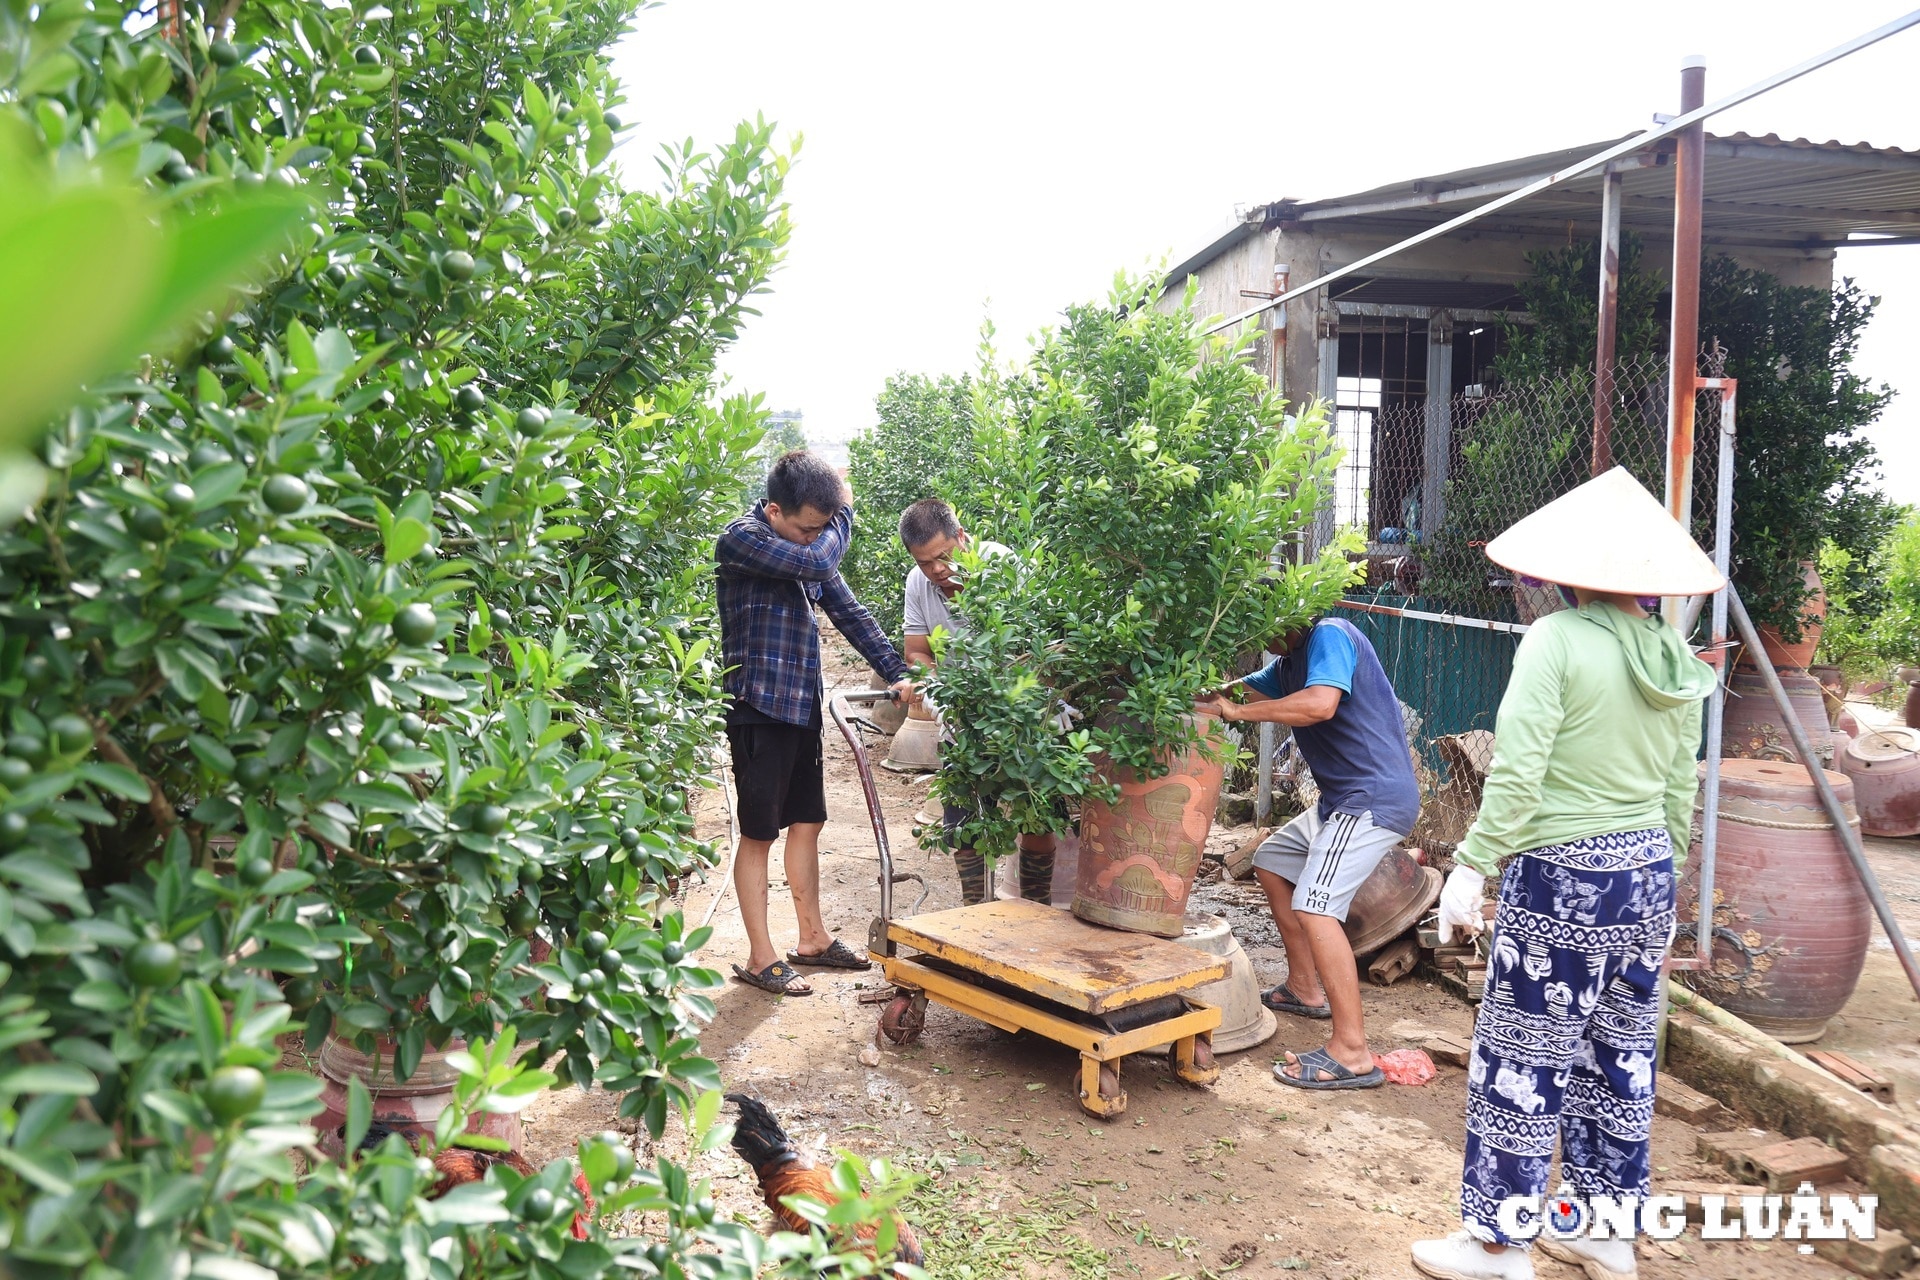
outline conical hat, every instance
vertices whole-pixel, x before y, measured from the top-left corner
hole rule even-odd
[[[1622,467],[1616,467],[1524,517],[1487,545],[1486,554],[1492,561],[1519,574],[1571,587],[1641,596],[1680,596],[1713,593],[1725,585],[1725,579],[1675,518]]]

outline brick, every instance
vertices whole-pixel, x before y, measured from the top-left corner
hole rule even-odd
[[[1804,1056],[1837,1077],[1850,1087],[1858,1090],[1883,1103],[1892,1104],[1894,1100],[1893,1086],[1891,1081],[1864,1063],[1836,1051],[1809,1050]]]
[[[1411,939],[1403,937],[1393,942],[1372,958],[1367,966],[1367,975],[1371,983],[1383,986],[1391,985],[1412,972],[1418,962],[1418,950]]]
[[[1694,1125],[1701,1125],[1717,1119],[1723,1114],[1723,1109],[1717,1100],[1664,1073],[1656,1079],[1655,1112]]]
[[[1738,1176],[1763,1184],[1771,1191],[1791,1193],[1803,1182],[1818,1186],[1844,1179],[1848,1169],[1847,1156],[1816,1138],[1804,1137],[1747,1150],[1733,1157],[1729,1165]]]
[[[1899,1276],[1913,1261],[1914,1251],[1909,1239],[1897,1230],[1882,1227],[1877,1229],[1875,1239],[1818,1240],[1813,1242],[1815,1253],[1860,1275],[1873,1278],[1889,1278]]]
[[[1765,1194],[1765,1188],[1754,1185],[1685,1181],[1665,1181],[1655,1189],[1657,1194],[1684,1196],[1687,1221],[1697,1225],[1704,1221],[1703,1197],[1717,1195],[1725,1198],[1722,1214],[1723,1221],[1732,1222],[1741,1218],[1740,1197]]]
[[[1696,1145],[1697,1155],[1704,1162],[1731,1168],[1735,1159],[1749,1151],[1785,1141],[1785,1135],[1768,1130],[1739,1129],[1728,1131],[1705,1132],[1698,1136]]]
[[[1865,1181],[1870,1192],[1879,1196],[1878,1222],[1914,1234],[1920,1234],[1920,1146],[1900,1144],[1884,1144],[1871,1149],[1867,1156]]]
[[[1470,1043],[1463,1043],[1451,1037],[1442,1037],[1427,1039],[1420,1047],[1436,1062],[1464,1068],[1469,1065],[1472,1049]]]
[[[1470,978],[1455,972],[1441,974],[1441,980],[1443,985],[1469,1003],[1478,1003],[1483,997],[1485,983],[1483,973]]]

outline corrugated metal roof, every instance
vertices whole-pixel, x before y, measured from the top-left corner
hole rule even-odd
[[[1818,247],[1845,242],[1850,235],[1920,235],[1920,150],[1738,133],[1709,136],[1704,186],[1704,231],[1719,243]],[[1275,202],[1250,211],[1242,224],[1217,238],[1177,267],[1170,278],[1181,279],[1263,225],[1329,223],[1380,233],[1410,235],[1626,140],[1628,136],[1396,183],[1328,200]],[[1565,236],[1568,226],[1598,227],[1602,175],[1596,173],[1545,191],[1498,213],[1489,228]],[[1622,227],[1645,234],[1670,234],[1674,214],[1670,141],[1624,161]]]

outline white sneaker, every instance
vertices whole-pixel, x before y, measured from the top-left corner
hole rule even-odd
[[[1583,1267],[1589,1280],[1633,1280],[1637,1273],[1633,1242],[1628,1240],[1553,1239],[1543,1234],[1536,1242],[1543,1252],[1558,1261]]]
[[[1411,1248],[1413,1265],[1421,1272],[1438,1280],[1533,1280],[1534,1270],[1528,1252],[1512,1246],[1497,1254],[1488,1251],[1464,1229],[1441,1240],[1416,1241]]]

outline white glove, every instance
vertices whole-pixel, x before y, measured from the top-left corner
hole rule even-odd
[[[1457,931],[1462,940],[1475,936],[1482,930],[1484,923],[1482,908],[1484,897],[1485,875],[1464,865],[1456,865],[1443,886],[1438,905],[1438,936],[1443,945],[1451,944]]]

